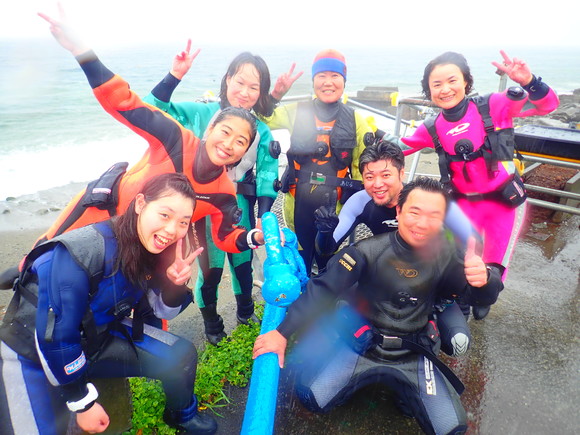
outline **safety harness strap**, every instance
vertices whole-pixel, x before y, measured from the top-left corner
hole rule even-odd
[[[444,150],[439,139],[435,126],[438,115],[428,118],[424,121],[424,125],[429,133],[433,141],[435,149],[438,155],[438,163],[441,176],[441,183],[445,185],[449,183],[450,179],[449,170],[449,165],[448,158],[449,154]]]
[[[295,170],[297,183],[303,183],[317,185],[325,185],[331,187],[338,187],[346,189],[360,190],[364,187],[361,181],[348,178],[344,178],[303,170]]]

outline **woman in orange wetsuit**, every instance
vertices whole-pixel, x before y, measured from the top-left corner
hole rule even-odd
[[[104,187],[99,182],[91,184],[71,201],[56,221],[38,241],[43,241],[69,230],[107,219],[113,214],[119,214],[123,212],[147,179],[164,172],[182,172],[187,175],[194,187],[197,199],[192,222],[209,215],[213,225],[213,238],[219,249],[236,253],[264,243],[261,231],[254,229],[249,231],[236,225],[239,215],[234,187],[226,174],[226,167],[234,164],[241,159],[256,135],[256,119],[249,111],[239,108],[229,108],[223,111],[208,128],[206,138],[202,141],[165,113],[145,103],[129,87],[128,83],[105,67],[92,50],[73,38],[60,23],[43,14],[39,14],[51,24],[51,32],[60,44],[75,56],[87,78],[97,99],[104,109],[116,119],[147,140],[149,147],[139,162],[124,173],[116,173],[117,165],[101,177]],[[118,182],[106,183],[106,179],[117,176]]]

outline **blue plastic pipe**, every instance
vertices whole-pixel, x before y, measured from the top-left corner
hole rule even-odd
[[[262,229],[264,233],[267,258],[264,264],[264,283],[262,287],[262,294],[266,303],[261,328],[261,335],[276,328],[284,318],[287,308],[299,295],[307,280],[304,263],[297,250],[296,235],[287,229],[283,229],[285,240],[285,247],[281,246],[280,232],[276,216],[270,212],[266,212],[262,217]],[[278,356],[272,352],[260,356],[254,362],[247,403],[241,433],[245,435],[269,435],[273,434],[280,368],[278,362]]]

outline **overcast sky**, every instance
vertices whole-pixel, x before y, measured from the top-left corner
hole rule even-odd
[[[190,36],[196,45],[210,42],[243,44],[300,45],[314,43],[318,46],[366,45],[403,46],[429,45],[442,47],[462,41],[465,46],[493,45],[498,46],[518,45],[567,46],[580,47],[580,22],[575,4],[572,0],[552,0],[548,2],[539,2],[515,0],[467,0],[460,1],[424,0],[284,0],[97,0],[62,0],[63,4],[73,23],[80,28],[85,39],[94,46],[116,43],[129,43],[162,40],[182,41]],[[35,14],[39,11],[58,17],[55,0],[3,0],[0,5],[0,38],[48,36],[47,24]]]

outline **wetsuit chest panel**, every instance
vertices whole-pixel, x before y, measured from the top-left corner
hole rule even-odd
[[[375,235],[387,232],[395,231],[398,227],[396,208],[376,205],[371,199],[365,207],[360,217],[361,222],[365,224],[370,230]]]
[[[428,320],[436,293],[436,284],[441,275],[442,265],[442,259],[448,258],[444,249],[433,261],[425,261],[408,248],[400,244],[396,237],[396,232],[391,232],[358,242],[357,247],[366,258],[370,267],[359,282],[358,290],[364,299],[371,301],[368,307],[367,318],[384,333],[393,334],[404,334],[416,331],[424,326]]]
[[[291,136],[291,145],[297,156],[294,160],[298,163],[300,168],[320,172],[326,175],[336,175],[338,171],[348,168],[352,162],[352,154],[356,144],[356,122],[353,110],[341,103],[338,114],[335,120],[328,122],[321,122],[316,118],[312,102],[298,104],[294,130]],[[313,157],[312,155],[316,149],[316,145],[320,140],[329,144],[329,150],[326,156]],[[319,159],[322,162],[328,161],[330,165],[316,163]]]

